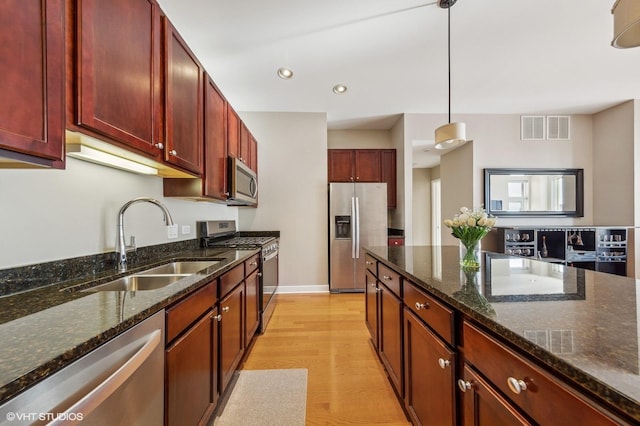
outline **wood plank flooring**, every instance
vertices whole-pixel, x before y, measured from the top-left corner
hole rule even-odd
[[[364,321],[364,294],[306,294],[302,295],[278,295],[276,309],[265,333],[257,337],[253,347],[247,357],[242,369],[308,368],[306,425],[364,424],[369,425],[410,425],[397,399],[375,352],[369,341],[370,337]]]

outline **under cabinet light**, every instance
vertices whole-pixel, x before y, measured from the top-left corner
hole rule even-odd
[[[68,156],[85,161],[122,170],[141,174],[154,175],[158,175],[158,170],[152,167],[111,154],[99,150],[80,144],[68,144],[66,146]]]

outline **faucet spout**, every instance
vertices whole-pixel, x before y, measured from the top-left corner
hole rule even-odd
[[[140,197],[126,202],[120,209],[118,214],[117,227],[116,248],[115,248],[117,260],[116,265],[117,269],[122,272],[126,271],[127,267],[127,252],[134,251],[136,250],[134,236],[131,237],[131,244],[127,245],[125,241],[124,224],[124,213],[131,205],[142,202],[147,202],[155,205],[161,209],[164,215],[164,220],[167,226],[174,225],[174,223],[170,213],[166,207],[159,201],[153,198],[147,197]]]

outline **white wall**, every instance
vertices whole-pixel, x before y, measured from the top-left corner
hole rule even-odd
[[[442,220],[453,218],[454,215],[460,212],[460,207],[464,206],[470,208],[477,206],[473,189],[474,171],[473,162],[475,151],[475,142],[468,142],[460,147],[449,152],[442,156],[440,166],[441,192],[441,208]],[[444,226],[441,227],[441,237],[442,245],[457,245],[460,243],[451,234],[450,230]]]
[[[2,204],[0,211],[0,269],[113,251],[115,246],[117,215],[121,206],[130,199],[145,196],[157,198],[167,206],[180,232],[183,225],[190,225],[192,234],[179,236],[179,240],[168,240],[162,213],[157,207],[147,203],[132,205],[125,214],[125,232],[128,240],[130,234],[136,235],[136,244],[140,247],[196,238],[195,221],[200,220],[225,219],[237,219],[237,208],[213,203],[204,203],[164,198],[162,194],[162,178],[143,176],[68,158],[66,170],[1,170],[0,175],[0,197]]]
[[[327,145],[329,149],[393,149],[390,130],[328,130],[327,135]]]
[[[259,209],[239,208],[239,222],[242,230],[277,230],[281,231],[280,248],[280,291],[328,291],[328,234],[327,151],[327,132],[326,113],[265,113],[243,112],[240,115],[258,141]]]
[[[413,170],[413,189],[412,206],[413,210],[412,214],[413,222],[412,226],[413,242],[414,245],[431,245],[431,169],[417,168]]]

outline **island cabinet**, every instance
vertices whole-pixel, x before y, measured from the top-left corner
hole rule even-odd
[[[0,167],[64,167],[64,93],[65,71],[65,12],[63,0],[5,0],[0,3],[0,49],[1,67],[0,91],[3,100],[0,104],[0,148]]]
[[[404,401],[406,409],[414,424],[425,424],[455,425],[457,416],[456,409],[456,368],[457,360],[454,348],[454,312],[446,307],[405,279],[403,283],[404,291],[404,348],[405,384]]]
[[[468,321],[465,321],[462,329],[465,366],[458,386],[465,394],[463,401],[464,425],[492,425],[502,418],[511,418],[517,424],[530,424],[528,418],[535,424],[554,424],[617,425],[626,423],[616,418],[603,407],[565,384]],[[485,377],[487,380],[478,381],[479,376]],[[507,399],[500,397],[505,394]]]
[[[374,276],[371,269],[367,268],[366,300],[367,324],[371,333],[373,344],[399,397],[402,398],[403,392],[402,335],[402,304],[400,296],[401,283],[399,275],[383,265],[378,265],[378,277]]]
[[[245,347],[244,314],[245,295],[244,276],[244,263],[242,263],[220,277],[220,299],[219,306],[221,318],[220,325],[220,368],[221,392],[225,391],[244,354]]]
[[[219,317],[216,305],[217,297],[217,279],[166,310],[166,373],[165,396],[165,421],[166,425],[187,424],[198,424],[208,419],[214,410],[219,396],[218,377],[218,323]]]

